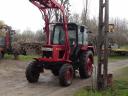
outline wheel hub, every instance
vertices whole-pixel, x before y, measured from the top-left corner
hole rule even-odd
[[[71,81],[73,77],[71,69],[67,69],[67,71],[65,73],[65,78],[68,82],[72,82]]]
[[[87,60],[87,68],[86,66],[89,77],[90,76],[91,76],[93,71],[93,67],[92,64],[93,66],[92,62],[93,63],[91,58],[88,57]]]

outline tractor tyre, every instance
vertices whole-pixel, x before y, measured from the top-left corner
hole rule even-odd
[[[59,73],[58,69],[51,69],[51,71],[54,76],[58,76],[59,74]]]
[[[36,63],[39,63],[35,61],[33,62],[32,62],[27,66],[25,74],[26,74],[26,79],[27,77],[28,82],[33,83],[39,82],[38,81],[40,74],[39,70],[38,69],[40,68],[38,68]]]
[[[60,68],[59,73],[59,81],[61,86],[68,86],[72,83],[74,71],[72,65],[68,64],[65,64]]]
[[[5,54],[4,51],[2,54],[2,58],[4,58]]]
[[[0,59],[3,59],[4,57],[4,52],[0,52]]]
[[[79,71],[80,77],[84,79],[84,78],[88,78],[91,77],[93,70],[93,55],[92,51],[86,51],[88,52],[83,52],[81,55],[80,60]]]

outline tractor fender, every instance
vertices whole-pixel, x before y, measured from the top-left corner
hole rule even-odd
[[[33,58],[34,60],[39,61],[40,61],[39,58]]]

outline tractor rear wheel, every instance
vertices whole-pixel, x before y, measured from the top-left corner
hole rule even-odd
[[[68,86],[72,83],[74,70],[73,69],[72,65],[68,64],[64,64],[60,69],[59,74],[59,81],[61,86]]]
[[[32,62],[28,65],[25,73],[26,73],[26,77],[28,81],[28,82],[33,83],[37,82],[39,78],[40,74],[39,68],[38,68],[36,63],[39,63],[35,61]]]
[[[80,60],[79,73],[81,78],[87,78],[91,77],[93,70],[93,55],[92,51],[86,51],[88,52],[83,52],[81,55]]]

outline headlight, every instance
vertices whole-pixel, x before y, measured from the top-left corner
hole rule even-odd
[[[40,49],[43,51],[53,51],[53,48],[49,48],[43,47]]]

